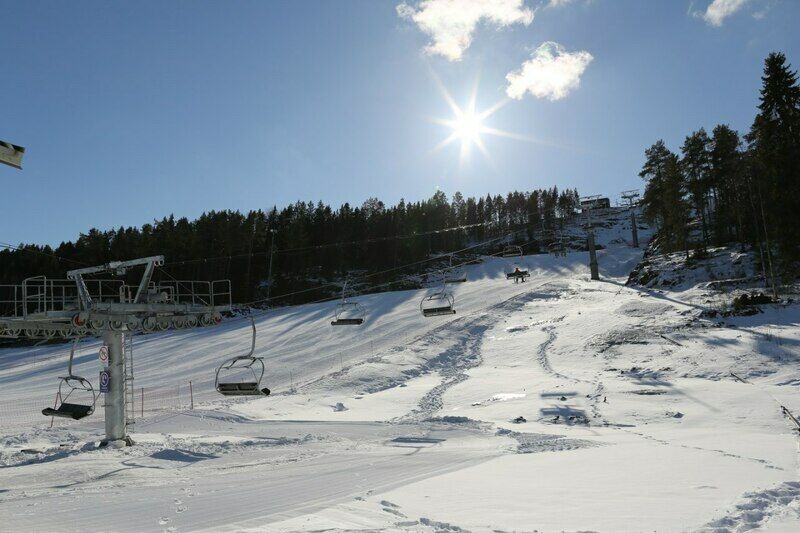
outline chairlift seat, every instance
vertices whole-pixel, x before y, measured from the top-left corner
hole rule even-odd
[[[263,358],[254,356],[256,337],[256,327],[253,317],[250,318],[252,333],[250,351],[245,355],[234,357],[224,362],[217,368],[214,382],[216,391],[225,396],[266,396],[271,393],[267,387],[259,388],[264,377],[265,369]],[[230,381],[234,378],[231,374],[239,371],[249,373],[248,380]],[[223,381],[219,380],[221,372],[225,376]]]
[[[442,307],[425,308],[422,312],[425,317],[438,316],[453,314],[457,312],[450,306],[446,306]]]
[[[508,246],[501,252],[502,257],[521,257],[523,254],[523,249],[519,246]]]
[[[42,410],[42,414],[46,416],[51,416],[55,417],[68,418],[75,420],[79,420],[92,414],[94,410],[94,406],[88,405],[69,403],[62,403],[56,408],[46,408]]]
[[[335,326],[346,325],[360,325],[364,322],[364,318],[339,318],[331,321],[331,325]]]
[[[442,285],[439,291],[422,299],[420,303],[420,309],[424,317],[429,317],[456,314],[454,306],[455,302],[453,295],[446,291],[445,284],[446,286],[445,278],[442,276]]]
[[[517,272],[511,272],[506,274],[508,280],[509,279],[518,278],[522,278],[529,277],[529,274],[530,275],[528,270],[521,270]]]
[[[55,406],[46,408],[41,411],[44,416],[66,418],[74,420],[79,420],[94,413],[98,395],[93,388],[90,381],[74,374],[72,370],[75,348],[79,340],[77,337],[72,344],[68,361],[68,375],[60,377]],[[91,404],[79,403],[72,403],[67,401],[73,393],[82,398],[88,399],[87,395],[91,397]]]
[[[363,324],[366,314],[364,308],[357,302],[348,301],[346,297],[347,280],[342,288],[342,301],[336,306],[331,324],[333,326],[357,326]]]
[[[219,393],[226,396],[266,396],[270,394],[270,390],[266,388],[259,389],[259,382],[229,382],[227,383],[218,383],[216,388]]]

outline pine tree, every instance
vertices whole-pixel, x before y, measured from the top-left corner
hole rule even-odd
[[[796,222],[800,207],[800,88],[798,84],[797,73],[792,71],[783,53],[772,53],[766,58],[760,95],[759,112],[755,118],[748,139],[755,166],[754,177],[756,193],[765,215],[763,222],[768,232],[774,232],[774,237],[780,249],[783,269],[797,271],[795,264],[800,258],[800,229]]]
[[[695,213],[700,216],[703,242],[703,246],[707,246],[708,242],[707,213],[707,198],[710,185],[710,148],[711,142],[705,130],[702,128],[686,138],[681,149],[683,156],[681,160],[681,166],[687,181],[687,187]]]
[[[710,154],[710,170],[709,175],[714,197],[714,222],[715,238],[718,244],[723,244],[742,236],[740,212],[740,206],[743,193],[741,185],[741,155],[739,150],[741,141],[737,132],[726,125],[718,125],[713,130]]]
[[[666,146],[663,140],[659,140],[645,151],[645,162],[639,174],[647,182],[642,200],[644,218],[660,227],[664,227],[666,220],[666,206],[664,196],[664,191],[667,167],[668,162],[674,155]]]

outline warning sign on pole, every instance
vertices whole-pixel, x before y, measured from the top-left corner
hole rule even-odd
[[[99,387],[101,393],[108,393],[110,386],[110,372],[107,370],[103,370],[100,372]]]
[[[99,359],[103,364],[107,364],[108,362],[109,351],[108,346],[104,345],[102,345],[99,350]]]

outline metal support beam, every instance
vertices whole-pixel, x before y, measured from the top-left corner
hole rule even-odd
[[[599,273],[594,232],[591,212],[597,205],[597,201],[601,196],[598,195],[581,198],[581,204],[586,206],[583,210],[586,218],[587,244],[589,255],[590,276],[592,280],[599,280]]]
[[[639,248],[638,231],[636,220],[635,209],[634,203],[640,195],[637,190],[629,190],[621,192],[621,197],[628,202],[628,206],[631,213],[631,221],[632,237],[633,247]]]
[[[638,231],[635,210],[631,208],[631,219],[632,235],[633,247],[639,248]]]
[[[164,262],[164,256],[152,256],[150,257],[124,261],[113,261],[103,265],[71,270],[67,272],[67,278],[73,280],[79,275],[94,274],[108,272],[112,272],[118,274],[123,274],[128,267],[146,265],[152,263],[156,266],[162,266]]]
[[[109,389],[105,396],[104,406],[105,410],[105,427],[106,437],[103,441],[102,445],[122,446],[134,444],[126,432],[126,421],[125,404],[127,384],[125,377],[124,345],[125,333],[120,331],[104,331],[103,336],[103,341],[108,350],[108,369],[110,376]]]
[[[147,292],[152,275],[156,265],[155,261],[151,261],[146,264],[145,271],[143,275],[138,288],[135,296],[133,300],[134,303],[142,303],[144,296]],[[163,263],[163,256],[161,259],[161,263]]]
[[[593,230],[590,229],[587,238],[587,246],[589,251],[590,263],[589,262],[591,279],[594,280],[599,280],[599,273],[595,242],[595,236]]]

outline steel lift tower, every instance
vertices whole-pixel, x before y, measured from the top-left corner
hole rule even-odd
[[[638,231],[635,210],[635,201],[641,195],[637,190],[630,190],[621,192],[621,198],[627,201],[631,216],[632,239],[633,247],[639,248]]]
[[[132,335],[139,331],[149,332],[220,324],[222,312],[231,311],[231,292],[229,279],[210,282],[174,280],[154,282],[152,278],[156,268],[165,264],[163,255],[125,261],[115,261],[99,266],[68,271],[66,280],[52,279],[41,276],[28,278],[20,285],[0,285],[0,337],[49,340],[56,337],[66,339],[100,335],[103,341],[100,360],[106,365],[101,372],[101,390],[105,395],[105,444],[119,446],[133,444],[127,430],[133,425],[133,397]],[[126,283],[128,271],[141,266],[145,269],[137,284]],[[55,410],[56,415],[77,418],[72,412]],[[122,279],[89,277],[101,274],[126,277]]]
[[[593,222],[591,216],[591,212],[596,209],[598,205],[598,201],[601,197],[601,195],[583,197],[579,200],[584,207],[583,212],[586,218],[587,246],[590,260],[589,264],[590,268],[590,276],[592,280],[599,280],[599,271],[597,259]]]

